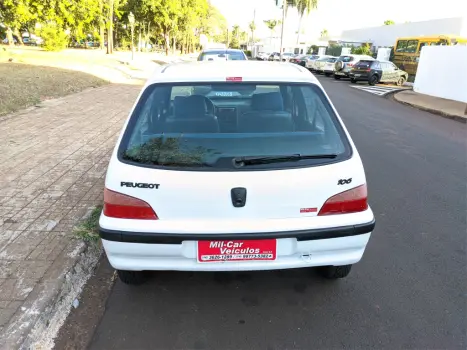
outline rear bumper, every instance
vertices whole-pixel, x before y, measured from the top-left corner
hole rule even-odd
[[[336,266],[356,263],[361,259],[375,224],[373,220],[367,224],[325,229],[298,231],[280,232],[229,234],[192,234],[141,233],[100,230],[103,245],[110,263],[115,269],[140,271],[145,270],[213,271],[238,271],[283,269],[330,265]],[[197,241],[204,240],[227,240],[270,239],[277,238],[277,259],[273,261],[254,261],[210,263],[198,263],[197,258]]]
[[[368,73],[356,73],[350,72],[349,75],[350,78],[357,80],[368,80],[369,76],[368,77]]]
[[[348,77],[349,76],[349,72],[348,71],[344,71],[343,70],[339,71],[334,71],[334,74],[340,76],[344,76]]]
[[[315,229],[292,231],[268,232],[240,233],[216,234],[208,233],[210,234],[185,234],[154,232],[135,232],[108,230],[101,227],[99,230],[100,236],[103,240],[128,243],[161,244],[181,244],[185,241],[220,240],[249,240],[267,239],[294,238],[298,241],[315,240],[353,236],[372,232],[375,226],[374,218],[372,221],[362,224],[337,227]]]

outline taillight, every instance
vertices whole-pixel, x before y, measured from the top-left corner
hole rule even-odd
[[[158,218],[154,211],[149,204],[144,201],[121,193],[115,192],[105,188],[104,193],[104,204],[103,211],[105,216],[109,217],[127,219],[153,220],[157,220]]]
[[[365,211],[368,207],[367,198],[367,188],[366,184],[365,184],[349,190],[338,194],[331,197],[325,202],[318,214],[318,216],[339,214],[343,214],[359,212]]]
[[[353,67],[354,64],[352,63],[348,63],[346,64],[350,67]]]

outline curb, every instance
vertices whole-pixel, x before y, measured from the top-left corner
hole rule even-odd
[[[396,96],[399,91],[395,92],[397,93],[391,94],[391,98],[392,98],[397,102],[404,105],[424,111],[449,119],[454,120],[454,121],[466,124],[467,122],[467,117],[459,117],[461,116],[451,114],[438,110],[425,107],[399,100]]]
[[[102,253],[101,247],[94,246],[73,238],[65,249],[56,259],[43,278],[42,282],[38,284],[30,294],[24,303],[20,313],[15,316],[4,330],[0,336],[0,349],[52,349],[54,345],[54,339],[71,309],[73,301],[78,298],[86,282],[91,275]]]

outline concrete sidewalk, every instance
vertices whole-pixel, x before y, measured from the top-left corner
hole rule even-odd
[[[402,103],[446,117],[452,119],[465,123],[467,122],[467,104],[460,102],[436,97],[418,93],[411,90],[406,90],[397,93],[394,95],[394,99]]]
[[[128,85],[111,85],[45,102],[38,106],[13,115],[0,118],[0,250],[0,349],[11,349],[35,347],[46,349],[53,345],[52,339],[69,311],[71,304],[85,282],[100,254],[100,249],[90,249],[73,235],[72,228],[97,205],[102,203],[103,182],[109,158],[125,118],[140,90],[140,86]]]

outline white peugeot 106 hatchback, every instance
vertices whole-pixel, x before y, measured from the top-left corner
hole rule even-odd
[[[367,202],[367,186],[361,159],[345,127],[319,82],[304,68],[297,65],[248,61],[183,63],[161,67],[145,85],[126,122],[110,161],[105,183],[104,206],[100,221],[100,234],[107,257],[123,282],[131,284],[141,283],[146,270],[229,271],[261,270],[315,267],[327,278],[342,278],[348,274],[352,265],[361,259],[375,224],[374,216]]]

